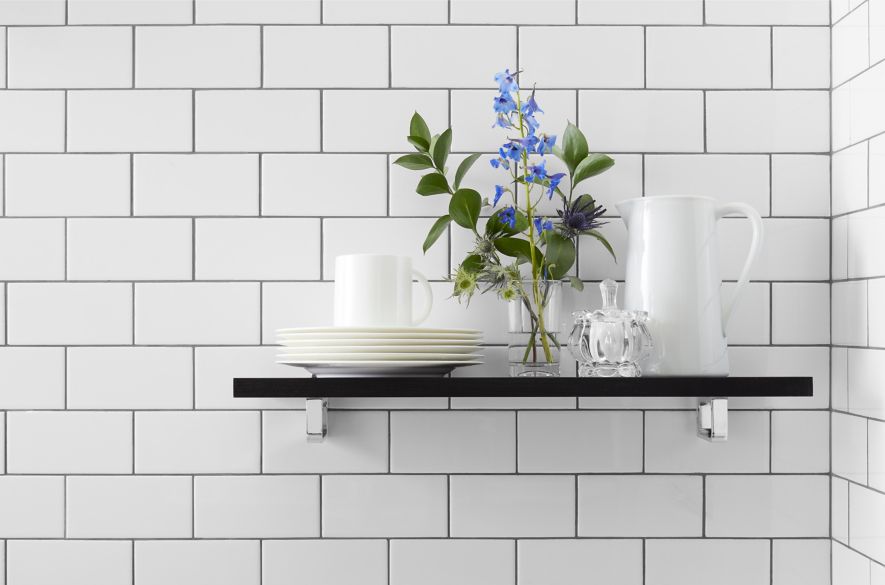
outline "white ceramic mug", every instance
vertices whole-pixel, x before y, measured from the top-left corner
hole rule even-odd
[[[412,267],[411,258],[406,256],[375,254],[352,254],[337,256],[335,261],[334,324],[340,327],[405,327],[418,325],[428,317],[432,306],[432,292],[426,277]],[[413,275],[423,287],[425,295],[424,305],[417,316],[413,316],[412,303],[412,283]]]

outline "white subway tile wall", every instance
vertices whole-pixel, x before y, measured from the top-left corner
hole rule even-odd
[[[0,0],[0,484],[0,585],[87,584],[362,585],[671,585],[824,585],[830,582],[828,508],[833,503],[834,585],[883,585],[885,554],[882,532],[885,479],[885,343],[881,206],[885,200],[882,92],[885,87],[885,0],[833,0],[833,22],[827,0],[386,0]],[[405,150],[408,117],[420,110],[434,131],[454,127],[452,166],[473,150],[484,153],[470,178],[487,196],[496,180],[487,162],[503,136],[491,128],[492,76],[505,67],[525,70],[523,86],[535,84],[548,130],[559,135],[568,120],[584,129],[594,150],[613,154],[617,166],[586,184],[612,216],[606,229],[620,257],[615,264],[598,245],[582,244],[576,273],[589,287],[569,300],[574,307],[598,305],[595,281],[624,275],[625,231],[614,204],[627,198],[687,193],[752,204],[766,219],[766,248],[728,331],[735,375],[814,375],[815,398],[733,401],[730,441],[715,445],[696,439],[691,400],[334,400],[325,444],[303,442],[304,402],[299,399],[233,399],[231,378],[305,376],[306,372],[274,364],[276,327],[328,324],[335,255],[367,250],[408,254],[431,280],[436,303],[429,325],[481,328],[491,362],[481,374],[502,374],[505,308],[488,296],[461,307],[443,281],[470,241],[451,231],[425,256],[419,244],[446,200],[415,195],[416,175],[390,163]],[[724,287],[733,289],[750,239],[744,220],[720,222]],[[833,355],[832,488],[830,478],[830,342],[845,346]]]

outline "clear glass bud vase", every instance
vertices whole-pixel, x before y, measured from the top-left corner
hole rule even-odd
[[[508,356],[510,375],[514,377],[549,377],[560,376],[560,346],[562,290],[562,282],[545,280],[523,280],[517,297],[508,302],[509,328]]]

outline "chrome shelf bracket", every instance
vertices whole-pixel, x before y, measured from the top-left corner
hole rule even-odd
[[[697,409],[697,432],[698,436],[712,442],[719,442],[726,441],[728,436],[728,398],[709,398],[700,400]]]
[[[327,422],[328,400],[325,398],[305,398],[306,427],[306,435],[308,443],[316,443],[323,442],[327,433]]]

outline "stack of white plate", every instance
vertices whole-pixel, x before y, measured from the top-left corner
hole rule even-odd
[[[367,327],[310,327],[277,329],[277,341],[282,347],[276,363],[301,367],[318,376],[432,376],[446,374],[458,367],[480,364],[483,356],[478,354],[482,340],[480,331],[469,329],[441,329],[410,327],[371,328]]]

